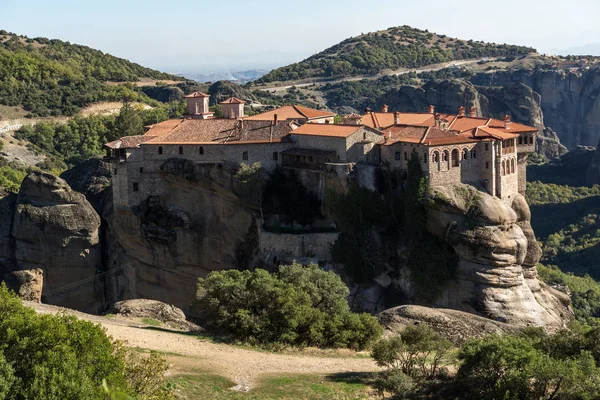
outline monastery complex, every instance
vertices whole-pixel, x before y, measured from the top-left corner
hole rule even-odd
[[[470,184],[498,198],[509,199],[517,193],[524,193],[526,186],[526,156],[535,150],[535,137],[539,129],[514,122],[507,116],[502,120],[478,117],[476,108],[459,107],[456,114],[437,113],[432,105],[422,113],[389,112],[386,105],[378,113],[367,109],[363,115],[353,114],[345,116],[342,124],[334,124],[335,113],[298,106],[284,106],[274,110],[248,117],[244,115],[244,101],[233,97],[221,103],[224,118],[216,118],[209,110],[209,95],[197,92],[186,97],[188,115],[184,118],[168,120],[149,127],[145,135],[125,137],[105,145],[112,167],[115,207],[130,207],[138,204],[152,194],[160,194],[159,175],[163,163],[172,159],[183,159],[202,164],[216,164],[236,166],[258,162],[268,171],[280,167],[322,172],[331,167],[345,166],[350,170],[358,165],[382,167],[405,178],[411,153],[416,152],[432,187],[461,183]]]

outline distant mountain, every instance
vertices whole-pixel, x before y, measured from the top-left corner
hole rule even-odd
[[[345,40],[338,44],[301,62],[273,70],[258,81],[263,82],[293,80],[312,77],[328,77],[378,73],[386,69],[414,68],[449,61],[482,57],[516,56],[536,52],[533,48],[511,45],[486,43],[478,41],[457,39],[409,27],[403,26],[366,34]]]
[[[30,38],[0,30],[0,104],[10,106],[20,107],[28,111],[33,116],[68,115],[76,114],[80,108],[94,102],[103,101],[113,101],[126,99],[142,101],[151,100],[131,86],[127,87],[115,83],[136,82],[142,80],[160,80],[183,81],[181,77],[160,72],[102,52],[91,48],[54,39],[40,38]]]
[[[558,55],[566,56],[571,55],[583,55],[600,56],[600,42],[595,43],[591,43],[584,45],[576,47],[566,48],[568,49],[554,50],[553,52]]]
[[[268,70],[252,69],[252,70],[232,72],[226,72],[207,74],[185,73],[180,74],[185,77],[202,83],[224,81],[230,81],[242,84],[255,80],[263,76],[269,72]]]

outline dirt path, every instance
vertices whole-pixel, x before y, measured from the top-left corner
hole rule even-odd
[[[306,79],[295,81],[277,82],[272,84],[268,84],[264,87],[258,87],[258,90],[273,92],[285,91],[293,87],[299,88],[314,85],[321,85],[352,81],[359,81],[364,79],[371,80],[375,80],[387,76],[396,75],[394,76],[404,75],[413,72],[419,73],[437,71],[454,66],[458,67],[473,64],[481,61],[481,58],[467,60],[455,61],[437,64],[411,69],[403,69],[391,71],[387,71],[374,75],[359,75],[330,80],[324,79]]]
[[[213,343],[201,338],[174,332],[152,329],[137,322],[121,318],[111,318],[91,315],[51,306],[32,303],[25,303],[41,313],[55,313],[63,311],[76,316],[81,319],[99,323],[106,328],[108,334],[115,339],[124,341],[130,347],[158,351],[166,354],[168,360],[172,365],[171,373],[176,374],[203,371],[212,372],[228,378],[237,383],[242,390],[247,390],[253,386],[259,376],[273,374],[327,374],[351,372],[370,372],[378,369],[370,358],[361,358],[350,355],[326,356],[300,352],[296,354],[282,354],[252,350],[224,344]]]

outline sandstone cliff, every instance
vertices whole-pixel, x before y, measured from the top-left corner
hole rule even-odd
[[[12,223],[3,224],[0,254],[4,255],[3,270],[5,279],[9,284],[16,285],[23,296],[37,301],[41,297],[48,302],[88,311],[98,311],[102,303],[101,284],[95,278],[102,265],[99,231],[100,227],[100,218],[82,194],[72,190],[65,181],[50,174],[39,172],[32,172],[23,181],[18,197],[14,201],[14,206],[10,208],[10,196],[3,199],[9,206],[3,209],[2,216],[3,220],[7,220],[12,210]],[[5,239],[9,228],[9,238]]]
[[[553,329],[562,329],[572,317],[569,297],[538,281],[535,267],[541,256],[541,250],[530,225],[530,210],[523,196],[518,195],[508,203],[467,185],[436,188],[428,205],[427,229],[432,233],[452,246],[459,257],[458,270],[456,276],[448,285],[444,293],[436,302],[436,306],[464,311],[516,326],[543,326]]]
[[[289,237],[290,244],[275,239],[276,234],[259,234],[256,210],[240,197],[232,169],[221,165],[199,165],[183,160],[169,160],[162,165],[160,194],[150,194],[137,207],[114,210],[106,175],[107,165],[100,162],[89,162],[64,175],[74,186],[85,192],[97,211],[83,195],[72,190],[64,180],[42,173],[33,173],[27,177],[18,196],[4,194],[0,203],[7,206],[0,209],[0,263],[5,279],[25,297],[88,311],[101,311],[120,300],[141,298],[156,299],[185,309],[192,297],[198,277],[215,270],[256,265],[276,265],[277,260],[269,254],[277,249],[277,256],[286,253],[289,259],[317,262],[342,271],[326,254],[328,245],[313,245],[310,234],[302,235],[301,242]],[[433,303],[424,300],[413,280],[406,258],[406,239],[390,219],[370,233],[381,254],[382,272],[370,284],[352,285],[351,301],[354,307],[376,312],[401,304],[417,303],[459,310],[516,326],[544,326],[555,330],[571,320],[568,297],[539,282],[534,267],[541,254],[529,222],[531,213],[523,197],[519,196],[508,204],[468,186],[440,191],[429,206],[428,229],[451,246],[459,257],[459,271],[446,285],[441,296]],[[345,192],[354,174],[344,177],[333,171],[320,179],[335,182],[338,191]],[[397,229],[397,234],[389,235],[390,229]],[[260,240],[271,240],[270,246]],[[300,249],[301,254],[294,254],[294,249]]]
[[[596,146],[600,138],[600,73],[596,67],[582,72],[574,72],[539,70],[524,70],[479,74],[471,79],[474,84],[480,86],[507,86],[517,84],[525,84],[542,97],[540,105],[544,118],[544,125],[556,133],[562,143],[570,149],[578,145],[589,146]]]
[[[404,86],[397,90],[392,90],[377,101],[382,104],[388,104],[392,110],[397,110],[403,112],[423,112],[430,103],[436,105],[436,111],[448,113],[456,113],[459,107],[467,105],[476,107],[478,117],[493,117],[501,119],[506,115],[511,115],[514,121],[522,123],[539,128],[541,133],[537,141],[538,152],[550,158],[566,153],[566,148],[562,146],[558,137],[547,123],[542,105],[543,98],[529,86],[520,82],[507,82],[501,87],[477,85],[465,80],[445,80],[443,81],[431,81],[420,87]]]

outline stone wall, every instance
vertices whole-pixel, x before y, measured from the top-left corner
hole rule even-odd
[[[337,161],[342,162],[346,162],[346,139],[342,137],[311,136],[307,135],[294,135],[292,131],[291,135],[295,140],[295,147],[302,148],[326,150],[331,150],[337,152]]]
[[[260,250],[264,252],[280,254],[279,259],[286,257],[293,256],[311,258],[320,261],[331,261],[330,249],[330,245],[336,241],[339,235],[338,233],[318,233],[296,234],[280,234],[261,231],[259,235]]]
[[[368,163],[379,164],[380,160],[379,146],[375,145],[382,140],[383,136],[382,134],[376,133],[368,129],[364,128],[346,138],[346,145],[345,149],[346,155],[345,161],[355,163]]]

